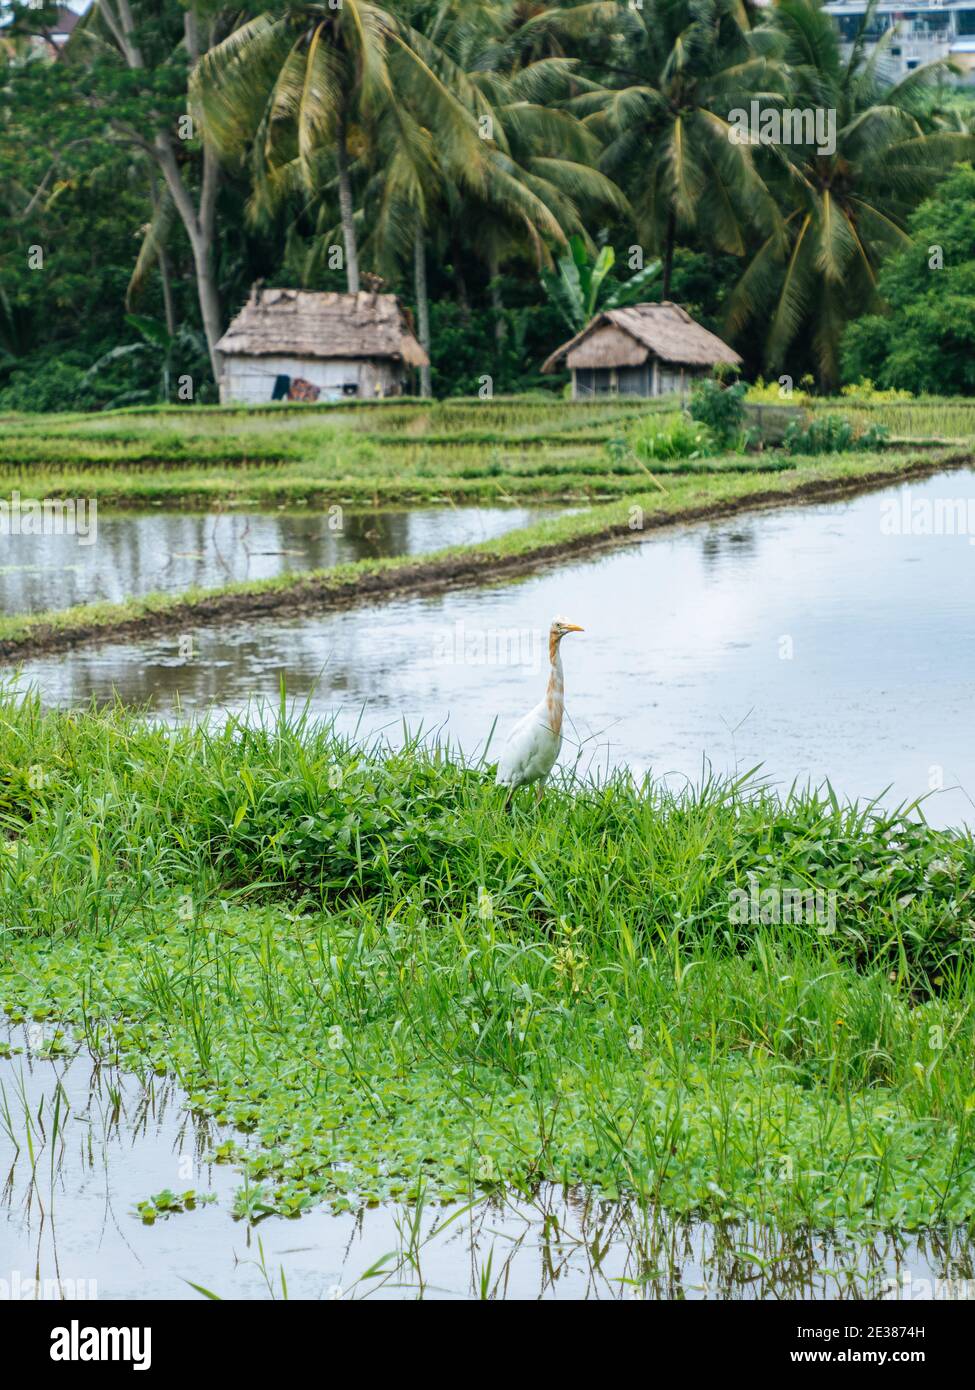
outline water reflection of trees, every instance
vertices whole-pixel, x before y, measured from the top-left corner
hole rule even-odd
[[[543,512],[520,508],[442,507],[395,511],[346,509],[293,512],[166,512],[99,515],[95,543],[82,547],[75,536],[0,536],[0,613],[28,613],[102,600],[114,602],[156,591],[174,592],[192,587],[209,588],[240,580],[256,580],[366,559],[420,554],[452,545],[493,538],[509,529],[525,525]]]
[[[313,614],[283,622],[268,619],[219,627],[200,627],[131,642],[80,647],[63,655],[38,658],[23,665],[23,680],[36,682],[46,702],[82,704],[93,696],[101,703],[117,698],[137,707],[149,703],[160,712],[177,706],[189,712],[214,704],[242,704],[253,698],[275,702],[283,678],[289,694],[298,700],[314,695],[316,704],[375,701],[378,695],[396,702],[405,670],[417,659],[412,625],[399,624],[400,640],[396,640],[397,624],[385,609],[381,620],[357,611],[320,617]]]
[[[701,535],[701,554],[705,569],[712,571],[729,560],[753,559],[757,555],[758,539],[754,525],[738,523],[732,526],[713,526],[706,529]]]

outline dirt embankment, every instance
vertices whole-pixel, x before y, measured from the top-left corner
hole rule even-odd
[[[851,477],[811,479],[785,491],[757,491],[684,509],[677,514],[649,514],[637,531],[624,522],[510,555],[478,552],[404,562],[346,579],[333,578],[326,572],[275,589],[216,590],[188,601],[174,600],[160,609],[87,622],[79,612],[78,621],[62,627],[38,623],[14,638],[0,639],[0,660],[12,661],[35,654],[69,649],[80,644],[261,617],[284,612],[334,611],[370,601],[431,594],[529,574],[571,558],[641,541],[649,532],[693,522],[720,519],[739,513],[845,498],[894,483],[914,481],[973,463],[970,452],[937,460],[923,459],[905,469],[879,470]]]

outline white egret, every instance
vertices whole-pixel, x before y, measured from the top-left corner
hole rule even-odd
[[[569,632],[582,632],[584,628],[557,617],[552,623],[549,636],[550,673],[545,697],[512,729],[499,759],[496,782],[509,788],[504,810],[509,810],[515,790],[522,785],[537,783],[537,802],[541,799],[543,784],[554,766],[560,752],[564,709],[564,686],[560,650],[561,639]]]

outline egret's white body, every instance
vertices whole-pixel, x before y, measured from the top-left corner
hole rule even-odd
[[[539,799],[544,782],[557,761],[561,746],[564,709],[564,685],[560,651],[561,640],[565,633],[584,629],[557,618],[552,625],[549,637],[550,672],[546,693],[543,699],[513,727],[499,759],[496,782],[510,789],[505,805],[509,806],[515,790],[522,785],[537,783]]]

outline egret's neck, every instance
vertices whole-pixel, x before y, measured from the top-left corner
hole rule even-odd
[[[546,696],[546,703],[549,726],[554,734],[560,734],[564,708],[564,690],[563,673],[560,655],[560,638],[552,633],[549,644],[550,672]]]

